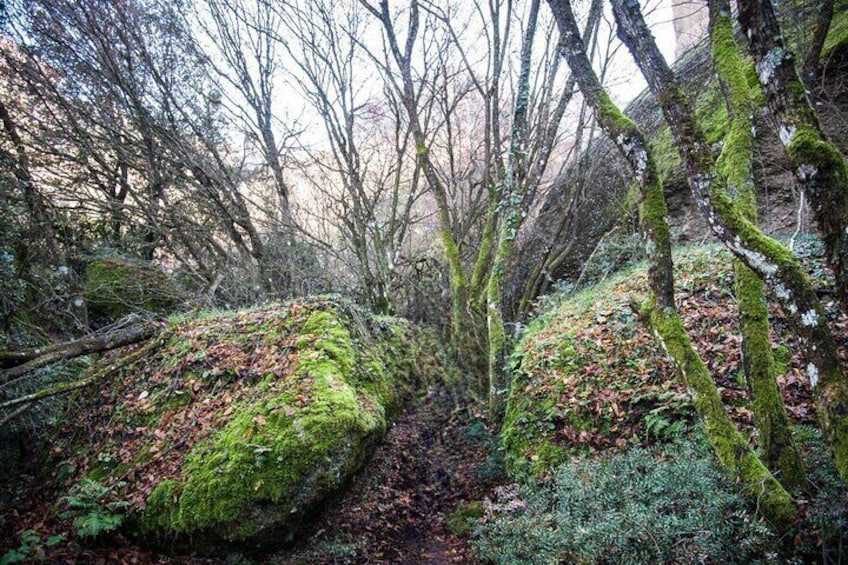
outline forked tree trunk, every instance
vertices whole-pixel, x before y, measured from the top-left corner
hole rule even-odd
[[[753,400],[753,409],[763,459],[768,468],[777,474],[783,484],[794,489],[806,488],[806,475],[801,457],[794,443],[789,420],[775,376],[775,366],[770,340],[770,328],[764,281],[739,259],[734,259],[735,289],[740,319],[742,341],[743,367]],[[734,198],[740,213],[754,225],[757,220],[757,207],[751,160],[753,146],[752,117],[755,108],[745,73],[744,62],[734,36],[729,0],[709,0],[709,25],[713,59],[717,73],[729,94],[728,130],[721,153],[716,164],[718,172],[726,179],[728,193]]]
[[[514,253],[516,236],[527,213],[523,208],[527,185],[523,180],[523,169],[527,166],[525,153],[528,130],[528,113],[532,48],[534,42],[541,0],[532,0],[528,18],[527,28],[522,43],[521,58],[509,153],[500,204],[505,211],[500,224],[496,249],[487,285],[486,314],[488,337],[489,413],[493,421],[500,418],[508,386],[505,365],[507,342],[503,316],[502,292],[504,273],[508,261]]]
[[[792,53],[785,47],[770,0],[739,0],[739,21],[749,40],[752,52],[755,58],[758,78],[765,92],[770,118],[780,138],[799,186],[806,191],[825,244],[828,262],[834,272],[839,299],[844,309],[848,309],[848,188],[848,172],[844,157],[821,129],[803,83],[797,73]]]
[[[643,18],[637,0],[624,0],[613,3],[613,12],[618,25],[618,34],[631,52],[659,103],[687,168],[688,180],[696,202],[714,233],[734,254],[770,285],[800,340],[807,363],[806,371],[817,403],[817,411],[824,437],[833,450],[838,470],[843,479],[848,478],[848,384],[839,361],[835,342],[827,324],[825,313],[807,277],[793,253],[778,242],[766,236],[742,215],[726,193],[723,181],[714,173],[714,164],[707,142],[695,118],[691,106],[661,54]]]
[[[704,363],[693,347],[675,307],[670,239],[667,221],[667,208],[655,162],[643,135],[639,128],[613,104],[594,72],[583,48],[569,0],[549,0],[565,44],[564,53],[584,96],[595,112],[597,121],[622,153],[637,180],[641,193],[640,222],[648,238],[649,266],[649,281],[652,297],[642,309],[643,318],[648,322],[654,334],[676,366],[692,395],[694,405],[704,423],[707,435],[721,462],[744,481],[746,487],[758,496],[766,516],[780,528],[788,527],[796,513],[794,501],[779,482],[771,475],[733,423],[723,405],[716,387]]]

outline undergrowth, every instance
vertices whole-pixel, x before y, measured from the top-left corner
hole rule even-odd
[[[728,482],[715,463],[704,440],[690,437],[680,439],[660,449],[635,448],[603,459],[576,459],[554,469],[550,479],[542,482],[529,481],[516,486],[501,488],[494,500],[487,499],[485,516],[474,532],[473,543],[481,560],[503,565],[524,563],[553,564],[562,562],[631,564],[652,563],[695,563],[714,562],[733,563],[770,562],[775,558],[773,534],[752,516],[749,504],[738,485]]]

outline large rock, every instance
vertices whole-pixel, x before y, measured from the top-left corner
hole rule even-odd
[[[249,311],[227,312],[177,324],[160,341],[106,360],[109,365],[123,364],[104,393],[83,407],[80,427],[98,420],[109,424],[85,431],[83,448],[75,439],[77,454],[70,460],[80,469],[76,481],[93,480],[113,488],[112,498],[128,503],[126,529],[141,539],[195,544],[208,548],[231,542],[253,547],[271,546],[290,541],[304,522],[358,470],[385,433],[390,420],[430,367],[419,330],[402,320],[374,317],[337,298],[302,300]]]
[[[146,262],[118,255],[107,254],[93,258],[85,268],[85,299],[91,316],[102,321],[112,321],[133,312],[167,312],[176,309],[185,297],[175,282],[157,266]]]

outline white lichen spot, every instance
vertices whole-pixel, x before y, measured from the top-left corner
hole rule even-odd
[[[738,235],[734,240],[728,243],[728,245],[734,253],[741,257],[746,264],[754,271],[768,277],[772,277],[778,270],[778,266],[770,262],[762,253],[748,248],[742,244]]]
[[[777,283],[774,288],[775,295],[782,301],[788,301],[791,297],[790,293],[783,284]]]
[[[645,245],[645,251],[647,256],[649,257],[653,257],[655,252],[657,248],[656,245],[652,239],[648,238]]]
[[[806,164],[802,164],[798,169],[798,175],[800,179],[806,181],[813,177],[817,172],[817,168],[814,166]]]
[[[809,380],[811,388],[815,389],[817,385],[819,377],[819,373],[818,369],[815,364],[809,363],[806,368],[806,374]]]
[[[779,131],[779,137],[784,147],[788,147],[793,140],[796,134],[796,127],[793,125],[781,124]]]
[[[814,327],[818,325],[819,319],[818,314],[815,309],[810,309],[802,314],[801,319],[803,326],[808,327]]]
[[[696,195],[702,197],[703,201],[708,203],[707,197],[708,197],[713,178],[713,175],[709,174],[702,174],[695,174],[691,179],[692,188]]]
[[[648,157],[647,153],[644,148],[638,148],[634,153],[636,173],[640,180],[644,177],[644,174],[647,169],[648,161]]]
[[[759,80],[762,85],[766,85],[772,80],[775,70],[780,64],[784,56],[784,52],[782,48],[778,47],[773,47],[757,65],[757,72]]]
[[[793,315],[797,313],[798,312],[798,308],[796,304],[795,303],[791,303],[788,307],[789,312]]]

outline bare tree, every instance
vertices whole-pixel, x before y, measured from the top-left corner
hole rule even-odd
[[[801,339],[804,354],[808,361],[807,372],[817,403],[818,414],[824,436],[833,449],[840,475],[848,478],[848,384],[837,355],[836,345],[827,324],[826,314],[803,270],[792,252],[777,242],[767,237],[741,214],[725,191],[724,179],[715,173],[713,158],[689,103],[656,45],[645,23],[637,3],[629,1],[613,5],[620,38],[628,47],[660,104],[687,168],[689,184],[697,204],[707,219],[712,231],[734,254],[771,286],[775,295]]]
[[[200,16],[198,20],[206,34],[203,42],[212,42],[206,49],[208,63],[223,84],[219,97],[228,98],[232,92],[236,99],[228,101],[227,107],[235,116],[251,142],[255,144],[268,169],[278,204],[270,214],[278,222],[272,225],[285,251],[278,257],[272,287],[276,294],[284,296],[292,292],[292,274],[286,266],[293,260],[296,228],[294,221],[289,187],[285,177],[282,154],[290,134],[274,109],[276,87],[281,79],[281,73],[279,32],[283,22],[274,4],[264,0],[205,1],[203,5],[209,17]]]
[[[280,15],[285,33],[278,38],[292,60],[292,79],[320,118],[325,134],[327,150],[315,149],[304,145],[300,150],[307,155],[303,168],[315,194],[335,207],[333,222],[347,243],[355,259],[350,266],[360,279],[357,285],[368,303],[379,312],[392,312],[397,309],[392,293],[402,278],[402,252],[416,220],[416,204],[422,195],[411,132],[398,112],[403,112],[395,92],[389,88],[374,88],[381,83],[380,77],[368,76],[367,56],[363,51],[367,47],[359,40],[366,32],[362,11],[336,2],[311,2],[306,4],[281,7]]]

